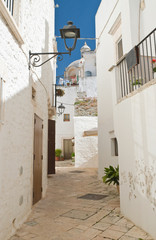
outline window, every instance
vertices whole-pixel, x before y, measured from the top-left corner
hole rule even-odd
[[[115,138],[111,138],[111,155],[114,156],[118,156],[118,146],[117,139]]]
[[[90,71],[86,71],[85,73],[85,77],[87,77],[92,76],[92,72]]]
[[[123,55],[123,51],[122,38],[117,42],[117,60],[119,60]]]
[[[14,4],[14,0],[4,0],[4,2],[7,8],[13,17]]]
[[[64,114],[64,120],[62,121],[70,121],[70,114]]]
[[[7,25],[11,30],[12,34],[13,34],[20,44],[22,44],[24,43],[23,39],[19,30],[20,30],[19,25],[20,25],[21,13],[21,0],[16,1],[12,0],[0,0],[0,12],[3,16],[7,23]]]

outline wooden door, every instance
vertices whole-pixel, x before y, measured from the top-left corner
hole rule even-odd
[[[48,120],[48,174],[55,174],[55,121],[53,120]]]
[[[42,196],[42,161],[43,157],[42,152],[42,145],[43,127],[43,123],[42,119],[40,119],[35,113],[34,118],[34,153],[33,170],[33,204],[37,203],[41,198]]]
[[[71,159],[71,155],[73,151],[73,148],[71,139],[64,139],[64,158],[67,159]]]

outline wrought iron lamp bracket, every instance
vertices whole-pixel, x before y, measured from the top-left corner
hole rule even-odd
[[[60,61],[64,60],[63,59],[63,55],[67,54],[70,55],[71,55],[71,50],[68,51],[70,52],[56,52],[40,53],[31,53],[33,52],[29,51],[29,71],[31,68],[31,66],[35,67],[39,67],[43,65],[55,57],[58,56],[57,60]],[[51,57],[46,60],[42,62],[41,61],[41,56],[44,55],[52,55]]]

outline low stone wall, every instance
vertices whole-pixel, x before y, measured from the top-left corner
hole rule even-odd
[[[97,99],[95,98],[77,98],[75,101],[75,116],[97,116]]]

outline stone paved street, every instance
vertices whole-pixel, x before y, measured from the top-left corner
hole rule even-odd
[[[49,181],[47,193],[46,197],[34,206],[31,214],[29,218],[10,240],[88,240],[92,239],[97,240],[119,239],[123,240],[148,239],[152,239],[149,235],[137,227],[131,222],[127,220],[120,214],[119,199],[116,188],[113,186],[107,186],[97,179],[97,172],[92,169],[77,169],[73,167],[73,163],[64,161],[62,163],[64,167],[57,167],[56,174],[49,177],[48,181]],[[61,166],[60,161],[57,165]]]

